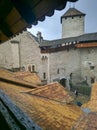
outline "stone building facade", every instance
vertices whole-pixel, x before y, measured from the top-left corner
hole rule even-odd
[[[66,11],[64,15],[61,17],[62,29],[62,38],[72,37],[77,36],[84,34],[84,20],[85,14],[74,8],[70,8],[70,9]]]
[[[23,71],[27,70],[26,71],[36,72],[38,73],[41,68],[41,55],[39,46],[38,39],[35,37],[30,33],[26,31],[21,34],[20,34],[14,38],[9,40],[9,41],[6,42],[1,44],[0,47],[0,66],[7,69],[12,69],[14,71],[19,71],[19,70]]]
[[[51,81],[55,80],[56,79],[61,79],[63,78],[68,79],[72,78],[73,84],[75,84],[80,83],[86,81],[91,87],[91,83],[95,82],[97,79],[97,59],[96,61],[97,53],[97,40],[96,42],[97,37],[97,33],[92,33],[92,34],[87,34],[87,36],[85,35],[80,36],[83,40],[85,36],[86,37],[91,37],[91,35],[92,35],[93,39],[91,38],[89,38],[93,40],[92,43],[90,40],[86,42],[80,41],[76,41],[81,38],[77,37],[76,37],[70,41],[68,41],[68,46],[66,41],[66,44],[64,39],[64,43],[60,40],[55,42],[55,43],[59,42],[59,44],[57,44],[55,48],[49,45],[52,45],[49,43],[46,45],[41,45],[41,52],[44,54],[49,53],[50,71],[50,77]],[[49,46],[49,49],[43,49],[47,47],[48,48]],[[94,41],[94,36],[95,38],[95,43]],[[85,43],[85,47],[84,45]]]
[[[69,80],[71,79],[74,85],[75,84],[85,81],[90,85],[97,80],[97,59],[96,61],[97,55],[97,33],[84,34],[84,25],[83,21],[85,14],[81,13],[80,12],[78,17],[78,11],[73,8],[72,11],[70,8],[69,11],[69,15],[71,10],[73,15],[74,16],[70,15],[75,18],[72,19],[73,20],[75,19],[76,15],[74,15],[75,11],[77,14],[77,20],[79,17],[78,24],[76,20],[76,26],[77,28],[79,24],[80,25],[78,30],[74,32],[74,36],[72,29],[70,30],[72,33],[68,33],[68,30],[67,33],[67,38],[64,32],[63,33],[63,34],[65,38],[48,41],[43,39],[40,32],[38,32],[37,37],[26,31],[19,35],[11,39],[5,43],[0,44],[0,66],[5,68],[7,69],[11,69],[14,71],[28,71],[35,72],[42,78],[40,79],[49,82],[47,83],[54,81],[64,79],[66,79],[67,86],[69,86]],[[66,20],[70,19],[70,17],[71,16],[67,17],[68,12],[67,14],[66,12],[66,16],[67,18],[65,20],[61,21],[65,31],[65,26],[63,25],[65,21]],[[71,27],[69,24],[70,21],[69,20],[67,24],[70,28]],[[63,15],[61,19],[64,19]],[[72,38],[71,35],[71,34],[72,34]]]

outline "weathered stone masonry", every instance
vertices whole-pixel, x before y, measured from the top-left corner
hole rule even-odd
[[[79,29],[79,33],[75,31],[74,36],[73,33],[73,29],[72,29],[74,25],[72,26],[71,27],[68,25],[70,21],[67,24],[68,29],[70,27],[70,33],[67,31],[68,36],[72,33],[72,37],[68,37],[65,36],[65,38],[48,41],[43,39],[40,32],[38,32],[37,37],[26,31],[12,39],[11,39],[5,43],[0,44],[0,66],[5,68],[14,70],[15,72],[16,70],[27,71],[36,72],[41,78],[41,80],[47,80],[48,83],[54,81],[58,79],[66,78],[68,81],[72,75],[73,84],[79,83],[77,82],[87,81],[88,84],[91,85],[91,83],[96,81],[97,79],[97,74],[96,76],[97,70],[97,59],[96,61],[97,55],[97,33],[83,34],[84,23],[83,24],[84,18],[85,14],[82,13],[77,10],[73,9],[69,9],[66,14],[63,15],[61,19],[62,19],[62,26],[66,20],[69,20],[79,19],[77,25],[80,24]],[[82,34],[82,35],[77,36],[79,35],[77,34]],[[77,15],[74,14],[78,13],[77,14]],[[82,19],[83,19],[83,20],[79,20]]]

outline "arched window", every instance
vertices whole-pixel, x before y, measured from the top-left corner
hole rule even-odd
[[[28,65],[28,71],[32,72],[31,71],[31,65]]]
[[[35,72],[35,65],[32,65],[32,72]]]

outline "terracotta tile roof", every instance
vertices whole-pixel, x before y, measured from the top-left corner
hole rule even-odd
[[[57,102],[52,100],[37,96],[24,93],[25,91],[32,90],[30,89],[21,87],[14,84],[7,84],[6,82],[2,82],[1,80],[0,85],[0,89],[4,91],[12,100],[13,102],[25,112],[33,119],[33,121],[45,130],[70,130],[75,123],[75,122],[82,114],[82,112],[79,107],[76,106],[71,104],[65,104]]]
[[[22,80],[33,84],[40,85],[41,84],[41,80],[39,76],[35,73],[25,72],[15,72],[14,74],[15,76],[13,77],[17,78],[22,79]]]
[[[50,99],[61,102],[65,102],[66,103],[67,102],[68,103],[72,101],[73,99],[69,94],[65,88],[57,82],[53,82],[55,83],[51,83],[47,85],[36,88],[29,92],[29,94],[34,95],[41,96],[39,97],[44,97],[48,99]]]
[[[28,87],[35,88],[36,86],[33,82],[33,84],[29,82],[24,81],[18,78],[16,78],[14,77],[14,73],[6,70],[4,69],[0,69],[0,81],[3,80],[1,81],[6,81],[7,83],[18,84],[19,85],[20,84],[22,86],[27,86]]]
[[[79,119],[73,129],[74,130],[97,130],[97,113],[93,112],[91,113],[89,113],[88,115],[84,115],[80,120]]]
[[[81,107],[85,108],[86,107],[93,111],[96,111],[97,113],[97,82],[92,85],[92,89],[90,101],[86,104],[85,104]]]

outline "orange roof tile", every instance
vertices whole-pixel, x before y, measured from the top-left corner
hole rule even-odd
[[[77,119],[82,115],[82,112],[79,107],[76,106],[71,104],[65,104],[61,103],[48,99],[34,95],[26,94],[28,93],[22,93],[24,92],[31,89],[21,87],[14,84],[7,84],[6,82],[2,82],[1,80],[0,85],[0,89],[1,89],[11,98],[14,103],[30,116],[33,120],[37,124],[45,130],[70,130],[74,124]]]
[[[24,81],[18,78],[16,78],[14,77],[14,73],[6,70],[4,69],[0,69],[0,81],[3,80],[1,81],[6,81],[8,83],[17,84],[21,84],[21,86],[32,87],[30,88],[35,88],[36,86],[33,82],[33,84],[29,82]]]
[[[39,76],[35,73],[31,73],[26,71],[24,72],[16,72],[14,73],[15,77],[21,79],[25,81],[33,84],[40,85],[41,84],[41,80]]]
[[[80,120],[79,119],[73,128],[73,130],[97,130],[97,113],[93,112],[89,113],[88,115],[84,115]]]
[[[69,94],[65,88],[57,82],[53,82],[55,83],[51,83],[47,85],[39,87],[34,89],[29,92],[30,94],[35,95],[42,97],[43,97],[54,100],[61,102],[65,102],[66,103],[67,102],[68,103],[72,101],[73,99]]]

